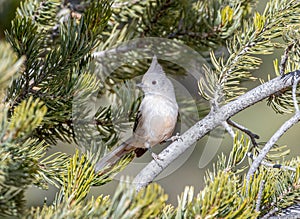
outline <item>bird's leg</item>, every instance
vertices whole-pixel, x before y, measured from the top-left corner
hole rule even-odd
[[[145,142],[145,146],[151,154],[152,157],[158,164],[160,167],[159,162],[160,161],[162,161],[162,159],[158,157],[160,156],[158,155],[152,151],[152,149],[149,143],[147,142]]]

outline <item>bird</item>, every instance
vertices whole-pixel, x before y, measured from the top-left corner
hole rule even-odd
[[[137,157],[142,156],[148,149],[150,152],[152,147],[158,144],[166,141],[170,139],[174,131],[177,122],[178,112],[178,107],[174,87],[172,83],[166,75],[162,67],[158,62],[156,56],[154,56],[149,68],[142,78],[142,82],[136,85],[141,88],[144,94],[144,96],[142,100],[135,119],[132,136],[130,137],[117,147],[106,155],[95,164],[95,173],[112,166],[118,162],[123,156],[134,151]],[[156,154],[152,153],[153,159],[159,159]]]

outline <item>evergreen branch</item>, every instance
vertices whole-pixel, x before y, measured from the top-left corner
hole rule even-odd
[[[155,36],[180,40],[190,44],[196,45],[201,50],[206,50],[209,48],[215,48],[220,45],[223,45],[227,38],[231,38],[232,34],[239,26],[241,20],[246,18],[249,12],[248,8],[255,4],[254,0],[238,1],[222,1],[218,0],[210,1],[202,1],[192,2],[188,1],[160,0],[151,0],[147,1],[133,1],[129,2],[119,1],[115,1],[113,5],[113,13],[109,28],[107,29],[108,33],[121,31],[128,40],[140,36]],[[111,38],[106,42],[111,43],[117,39],[117,35],[113,36],[105,34],[105,39]],[[123,42],[121,38],[116,42]]]
[[[192,203],[194,196],[194,189],[195,188],[186,186],[183,192],[178,200],[178,206],[176,212],[175,210],[176,215],[172,216],[176,218],[188,218],[188,210]],[[169,217],[165,217],[168,218],[172,218],[170,215]]]
[[[58,199],[66,202],[68,206],[73,207],[71,206],[76,205],[81,202],[82,202],[88,193],[91,187],[92,182],[94,179],[94,170],[93,166],[88,161],[87,163],[87,159],[84,155],[79,158],[79,153],[77,150],[75,154],[71,159],[68,168],[68,172],[66,178],[64,179],[64,183],[59,196],[63,197]]]
[[[294,112],[295,106],[294,102],[295,98],[293,98],[293,94],[292,90],[288,89],[283,89],[275,93],[268,98],[268,103],[267,101],[268,106],[271,106],[275,112],[283,114],[284,113],[290,113]],[[291,71],[295,70],[299,68],[298,62],[291,62],[288,58],[285,71]],[[274,64],[276,75],[280,75],[280,67],[277,59],[276,61],[275,59]],[[297,97],[297,101],[299,101],[299,97]]]
[[[223,58],[217,59],[213,53],[211,53],[211,57],[212,63],[216,70],[212,74],[216,74],[217,80],[210,84],[206,84],[205,79],[201,79],[199,83],[199,88],[203,90],[202,93],[206,93],[205,97],[211,99],[218,97],[218,99],[223,100],[222,95],[226,97],[225,101],[229,101],[239,96],[244,92],[244,88],[240,87],[240,81],[244,79],[246,80],[253,79],[249,71],[255,69],[261,64],[261,59],[252,55],[257,54],[269,54],[273,52],[273,45],[272,40],[278,38],[283,31],[285,30],[287,25],[293,25],[299,22],[297,15],[299,12],[300,6],[299,2],[287,0],[288,2],[284,3],[277,1],[270,1],[263,14],[256,13],[251,22],[246,22],[243,27],[244,29],[235,33],[232,40],[228,41],[228,48],[230,55],[228,59],[224,62]],[[210,72],[206,71],[204,76],[209,77]],[[281,15],[286,17],[283,19],[277,19]]]
[[[26,63],[25,61],[26,68],[20,77],[13,82],[13,87],[16,89],[8,92],[12,93],[11,95],[17,95],[13,92],[17,92],[14,90],[23,90],[19,93],[25,92],[28,90],[32,73],[29,69],[33,68],[34,69],[40,67],[36,65],[38,65],[39,61],[38,57],[39,57],[41,52],[40,48],[42,47],[42,34],[38,31],[38,27],[30,19],[26,18],[22,18],[18,19],[14,19],[12,22],[11,32],[6,31],[6,36],[7,40],[11,45],[14,50],[15,50],[19,57],[26,56]],[[10,95],[7,96],[10,98]]]
[[[169,34],[167,38],[177,38],[182,39],[189,38],[194,41],[195,41],[203,46],[211,47],[215,47],[216,44],[220,44],[224,43],[225,39],[230,38],[232,34],[236,30],[240,23],[243,18],[242,14],[247,13],[244,9],[245,9],[247,4],[251,4],[251,1],[247,2],[245,1],[242,3],[240,2],[214,1],[205,1],[201,2],[199,1],[192,6],[191,7],[195,10],[190,10],[186,6],[183,11],[183,17],[179,21],[177,30]],[[192,25],[190,21],[194,20],[194,16],[198,16],[196,24]],[[202,13],[207,15],[210,18],[202,17]],[[245,7],[243,7],[243,3],[245,2]]]
[[[271,195],[269,201],[264,206],[261,211],[263,215],[269,212],[277,213],[277,215],[287,214],[290,212],[287,210],[290,206],[292,210],[294,205],[295,207],[299,201],[299,158],[297,157],[284,164],[286,167],[293,166],[297,166],[296,172],[286,171],[272,168],[268,168],[268,172],[270,183],[271,181],[271,186],[275,188],[273,195]],[[269,190],[265,188],[265,192],[269,192]]]
[[[218,170],[214,177],[206,179],[206,185],[204,189],[198,194],[194,202],[189,206],[193,206],[189,213],[188,218],[195,218],[197,214],[201,217],[205,217],[226,218],[255,218],[259,215],[254,209],[255,202],[250,203],[249,200],[239,193],[242,189],[239,183],[238,177],[230,171],[222,171]],[[257,191],[253,191],[253,196],[259,192]]]
[[[284,157],[290,153],[290,150],[285,148],[287,147],[286,145],[282,146],[278,146],[276,143],[270,150],[266,157],[265,156],[266,166],[270,166],[273,161],[274,164],[274,162],[279,161]],[[248,157],[256,157],[261,151],[266,142],[259,142],[256,146],[252,146],[249,151]],[[273,167],[277,166],[275,165],[271,166]],[[271,163],[268,164],[268,162],[271,162]]]
[[[106,1],[95,1],[90,7],[92,8],[86,15],[81,18],[79,24],[76,19],[69,18],[65,24],[60,25],[60,32],[59,45],[55,44],[50,52],[45,51],[42,44],[45,36],[40,33],[36,24],[28,14],[27,17],[15,17],[10,33],[7,32],[7,37],[13,46],[13,48],[17,50],[19,55],[25,54],[27,58],[26,64],[27,68],[24,74],[24,78],[20,77],[19,81],[15,81],[15,90],[11,91],[12,94],[21,87],[23,87],[21,92],[19,94],[16,102],[20,101],[27,95],[31,93],[38,94],[43,91],[43,86],[47,86],[49,84],[55,85],[51,91],[55,94],[57,90],[61,91],[61,87],[64,87],[66,80],[71,82],[71,78],[74,71],[74,66],[78,67],[83,64],[85,60],[97,43],[96,36],[100,34],[104,27],[110,14],[109,5]],[[97,5],[100,7],[91,7]],[[101,12],[101,20],[99,18]]]
[[[299,182],[300,170],[299,159],[294,159],[285,166],[261,161],[267,166],[284,167],[280,170],[261,167],[259,174],[254,174],[250,181],[251,186],[247,186],[240,174],[245,168],[235,168],[245,159],[250,146],[249,139],[234,133],[228,121],[235,114],[270,95],[276,95],[280,92],[278,99],[289,94],[292,101],[285,100],[281,107],[294,107],[298,112],[298,101],[296,97],[296,86],[300,79],[299,71],[294,72],[295,77],[291,79],[290,74],[269,81],[224,106],[213,109],[208,115],[183,135],[183,141],[174,142],[169,148],[162,152],[163,163],[144,170],[149,177],[136,187],[142,187],[152,181],[159,172],[160,166],[164,168],[192,144],[219,125],[224,125],[234,138],[234,145],[228,158],[222,154],[212,172],[208,171],[205,180],[205,188],[194,198],[194,188],[186,188],[178,202],[178,207],[166,206],[166,196],[160,187],[153,184],[137,193],[131,182],[120,185],[112,199],[102,196],[88,200],[85,199],[92,185],[98,185],[108,182],[114,174],[124,168],[131,158],[130,154],[108,172],[94,176],[93,161],[95,157],[101,157],[106,150],[117,142],[121,130],[129,125],[139,104],[136,100],[138,92],[130,86],[119,86],[124,79],[136,76],[145,68],[144,62],[136,62],[133,68],[127,66],[114,72],[108,77],[99,73],[100,81],[91,74],[93,66],[89,66],[91,55],[97,44],[100,49],[110,47],[116,43],[139,36],[151,35],[164,36],[187,42],[195,47],[207,50],[221,44],[238,30],[250,11],[249,5],[255,0],[233,1],[179,1],[167,0],[131,1],[116,0],[113,4],[106,0],[91,1],[85,0],[80,5],[72,2],[70,8],[62,18],[58,13],[60,0],[28,0],[22,3],[7,39],[18,55],[19,59],[12,54],[4,63],[5,71],[9,72],[8,76],[4,75],[3,85],[7,83],[14,73],[20,71],[20,78],[15,78],[8,92],[6,100],[12,103],[10,109],[7,104],[0,106],[0,176],[0,215],[24,215],[24,191],[30,183],[46,189],[48,183],[62,186],[53,205],[34,208],[25,217],[41,218],[150,218],[154,217],[167,218],[183,217],[254,218],[274,209],[281,210],[299,198]],[[212,54],[212,60],[216,68],[219,63],[223,68],[212,71],[207,68],[206,84],[200,82],[199,87],[207,86],[204,95],[213,97],[212,101],[217,107],[224,97],[223,90],[230,101],[245,91],[239,87],[239,82],[251,76],[248,72],[259,66],[260,60],[252,55],[271,52],[274,44],[268,41],[281,35],[288,25],[299,22],[299,4],[292,0],[274,0],[268,5],[265,14],[255,14],[254,25],[245,24],[244,28],[232,42],[236,47],[230,53],[238,52],[225,62]],[[70,160],[66,154],[60,153],[45,157],[48,146],[42,139],[54,143],[59,139],[70,142],[74,141],[80,146],[93,148],[86,151],[87,155],[79,156],[78,150]],[[287,72],[299,69],[297,65],[290,65],[298,60],[298,42],[295,41],[291,50],[286,52],[280,67]],[[100,107],[94,114],[87,104],[94,97],[102,96],[111,94],[109,101],[114,100],[113,105]],[[246,133],[254,144],[256,135],[242,126],[235,124],[233,126]],[[288,166],[297,166],[295,172],[283,171]],[[23,69],[20,68],[24,55],[28,56]],[[81,107],[76,110],[72,109],[76,104]],[[138,175],[134,182],[141,182]],[[124,114],[130,118],[124,121]],[[0,87],[2,82],[2,77],[0,72]],[[105,51],[99,54],[106,57]],[[254,46],[246,42],[255,42]],[[292,94],[289,88],[293,84]],[[2,66],[0,53],[0,70]],[[112,11],[112,18],[108,20]]]
[[[51,28],[47,28],[44,23],[46,18],[53,19],[50,26],[53,26],[56,21],[57,5],[57,0],[49,2],[43,1],[38,4],[37,2],[27,1],[22,4],[18,12],[18,16],[14,19],[10,32],[6,33],[8,41],[17,52],[19,56],[26,55],[26,67],[20,76],[14,80],[12,85],[9,89],[6,99],[11,101],[11,110],[30,95],[42,99],[49,110],[44,118],[43,126],[34,132],[41,138],[46,138],[48,142],[54,142],[58,139],[69,142],[74,141],[74,132],[70,119],[72,116],[72,101],[75,95],[80,95],[85,100],[97,90],[100,86],[96,88],[94,87],[100,84],[92,77],[87,77],[86,70],[91,52],[99,42],[99,37],[107,23],[110,16],[110,2],[105,0],[100,0],[91,2],[86,6],[86,10],[80,18],[74,18],[70,16],[69,19],[61,21],[59,27],[59,34],[54,41],[48,41],[49,36],[41,29],[51,32]],[[38,8],[40,8],[39,12],[34,11]],[[81,84],[80,89],[77,84]],[[81,90],[86,88],[86,92]]]
[[[152,35],[156,33],[161,33],[162,31],[155,30],[155,25],[157,26],[159,23],[163,28],[166,25],[161,25],[166,19],[165,18],[169,13],[170,15],[170,8],[177,9],[178,5],[179,2],[174,1],[170,0],[160,0],[155,2],[157,3],[155,4],[150,4],[148,8],[147,9],[146,16],[143,17],[143,23],[145,27],[143,31],[145,35]],[[175,23],[178,18],[178,14],[171,12],[174,16],[171,22]],[[170,24],[171,29],[174,25],[175,24],[171,25]],[[151,18],[148,21],[147,18]]]
[[[59,188],[60,185],[63,185],[63,177],[61,176],[66,176],[67,174],[67,165],[69,162],[69,156],[64,153],[60,152],[57,152],[40,160],[39,163],[39,169],[35,177],[36,185],[44,189],[48,189],[48,183],[53,185]]]
[[[42,141],[32,138],[32,132],[39,127],[47,110],[43,103],[37,99],[33,102],[33,98],[29,98],[26,102],[25,99],[20,105],[16,107],[8,123],[7,109],[0,113],[2,122],[1,131],[1,137],[0,142],[1,148],[0,152],[2,159],[1,161],[2,165],[1,167],[5,174],[4,175],[7,181],[11,180],[16,182],[2,182],[2,185],[20,183],[24,179],[23,186],[27,185],[32,182],[38,184],[39,184],[39,180],[35,181],[35,177],[38,177],[38,160],[43,157],[48,146]],[[16,180],[19,176],[23,176],[22,180]]]
[[[0,192],[0,216],[7,217],[9,217],[13,215],[21,215],[24,209],[24,199],[25,195],[24,194],[24,190],[19,188],[3,188],[1,185]]]
[[[240,177],[241,168],[237,173],[235,170],[236,165],[241,161],[240,158],[247,154],[249,144],[243,142],[243,135],[240,142],[235,142],[230,154],[230,159],[226,162],[226,156],[220,157],[216,165],[214,165],[213,171],[207,171],[204,188],[194,199],[194,187],[186,188],[178,201],[178,206],[174,211],[171,207],[166,207],[163,212],[164,218],[174,218],[176,216],[183,218],[195,218],[197,215],[203,218],[207,217],[222,218],[256,218],[264,215],[271,211],[274,213],[273,208],[277,211],[284,209],[292,203],[297,202],[298,187],[299,179],[298,175],[289,172],[276,169],[261,169],[260,173],[255,175],[251,180],[251,186],[247,191],[244,177]],[[286,165],[299,165],[299,161],[294,160]]]
[[[16,17],[20,18],[25,17],[32,18],[32,20],[36,22],[41,27],[52,26],[56,23],[56,19],[55,18],[59,7],[60,1],[58,0],[47,1],[43,0],[39,1],[31,1],[27,0],[22,2],[21,2],[19,7],[17,8],[17,12]]]
[[[283,55],[282,54],[280,64],[278,60],[274,60],[274,68],[277,75],[282,75],[286,72],[294,71],[299,68],[300,53],[299,52],[299,36],[298,32],[299,28],[299,25],[292,25],[284,36],[284,40],[287,45],[281,46],[286,49]],[[292,96],[296,93],[289,90],[284,89],[280,91],[269,97],[268,101],[268,105],[269,105],[278,113],[292,113],[295,108],[295,97]],[[298,99],[299,102],[299,96]]]
[[[72,119],[70,119],[70,124],[73,124],[74,133],[78,143],[83,143],[86,139],[86,144],[82,144],[83,148],[97,152],[101,148],[102,150],[98,157],[102,157],[104,153],[107,149],[112,147],[117,143],[122,132],[130,127],[135,118],[135,114],[139,106],[140,100],[141,99],[140,94],[136,89],[135,84],[131,82],[126,82],[123,84],[112,86],[110,93],[107,97],[110,103],[110,106],[98,106],[98,109],[94,109],[95,113],[91,112],[90,106],[89,106],[91,98],[85,98],[84,93],[77,92],[76,98],[73,99],[73,110]],[[97,145],[95,148],[91,148],[92,143],[88,143],[89,139],[97,140]],[[99,89],[99,87],[89,87],[94,91]],[[85,87],[82,91],[86,91]],[[81,89],[75,89],[75,91],[80,90]]]
[[[242,15],[248,13],[245,9],[247,4],[251,5],[254,2],[250,1],[239,2],[221,1],[216,0],[214,1],[180,2],[180,1],[160,0],[153,4],[149,4],[147,8],[147,12],[143,14],[141,22],[139,22],[142,30],[142,34],[148,36],[156,36],[173,39],[182,40],[188,44],[196,45],[199,50],[206,50],[209,48],[215,48],[225,42],[225,39],[230,38],[239,25],[241,21],[244,17]],[[171,17],[174,19],[169,19]]]
[[[75,190],[71,192],[74,196],[64,197],[61,192],[57,197],[54,205],[48,206],[44,205],[43,207],[32,208],[31,211],[27,212],[27,216],[34,218],[109,218],[151,218],[157,216],[165,206],[165,202],[167,198],[162,189],[159,185],[153,184],[138,193],[135,190],[131,185],[130,180],[127,178],[120,183],[112,199],[107,196],[106,197],[100,196],[96,199],[92,198],[86,201],[84,200],[77,201],[74,197],[78,194]],[[77,167],[81,170],[76,171],[80,176],[76,181],[69,179],[65,189],[78,187],[81,183],[85,183],[84,189],[90,188],[84,180],[91,179],[87,173],[80,173],[84,168]],[[76,182],[80,184],[72,184]],[[90,170],[90,166],[87,170]]]
[[[102,170],[97,173],[97,176],[93,183],[94,187],[95,186],[103,185],[112,180],[113,180],[113,177],[121,171],[132,161],[135,156],[134,152],[131,153],[123,157],[122,158],[121,160],[114,165],[110,167],[106,168]]]
[[[159,154],[159,157],[163,160],[158,164],[154,161],[150,162],[136,177],[134,180],[137,190],[141,189],[153,181],[156,176],[187,149],[193,144],[200,139],[209,132],[231,117],[237,113],[276,92],[279,90],[290,87],[292,84],[292,78],[297,79],[300,75],[299,71],[289,73],[283,80],[280,76],[255,88],[250,91],[239,97],[235,100],[223,106],[216,112],[212,112],[208,115],[198,122],[187,131],[183,134],[181,136],[182,141],[178,141],[174,142]]]
[[[255,203],[253,199],[249,199],[245,196],[243,191],[244,189],[242,181],[239,176],[239,172],[235,172],[235,166],[238,162],[239,158],[238,157],[245,152],[235,150],[240,147],[247,148],[241,144],[241,145],[232,149],[231,153],[233,160],[227,163],[230,166],[226,166],[226,158],[224,157],[220,158],[214,167],[213,172],[207,170],[204,189],[194,197],[194,187],[186,187],[183,193],[178,200],[178,205],[175,210],[168,206],[164,209],[163,218],[193,218],[197,217],[206,218],[256,218],[260,213],[255,211]],[[262,178],[267,176],[267,174],[262,174],[263,176],[256,179],[256,181],[252,184],[259,185]],[[259,189],[255,187],[252,192],[254,198],[259,193]],[[266,199],[265,193],[262,194],[262,203],[264,203]]]
[[[222,169],[226,171],[238,167],[236,166],[243,162],[247,155],[247,151],[249,150],[250,146],[249,141],[245,139],[243,135],[240,137],[237,132],[233,140],[233,147],[228,157],[227,165],[222,168],[220,168],[218,169]]]
[[[12,139],[24,137],[21,135],[30,135],[34,129],[36,129],[42,122],[45,115],[47,111],[47,109],[43,102],[39,101],[37,98],[34,102],[32,97],[31,97],[27,100],[29,101],[24,101],[19,105],[16,107],[14,111],[10,121],[10,125],[8,128],[8,138],[14,138]]]
[[[133,187],[128,178],[124,180],[127,183],[121,183],[119,187],[116,191],[112,199],[112,203],[108,209],[107,214],[107,218],[148,218],[158,214],[163,208],[165,204],[167,197],[163,192],[162,188],[155,184],[151,185],[137,193]]]

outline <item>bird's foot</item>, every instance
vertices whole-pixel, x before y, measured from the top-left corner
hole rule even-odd
[[[160,163],[161,162],[164,160],[158,156],[160,155],[157,155],[157,154],[153,152],[151,147],[149,147],[149,144],[146,144],[146,147],[151,154],[152,157],[158,165],[159,166],[163,169],[163,168]]]
[[[151,155],[152,157],[159,167],[163,169],[163,166],[159,163],[163,161],[163,159],[158,156],[160,155],[155,154],[157,153],[152,152]]]
[[[159,155],[153,152],[151,154],[152,158],[156,161],[163,161],[163,159],[159,157]]]
[[[177,134],[165,140],[166,142],[171,141],[172,142],[180,140],[182,141],[182,138],[179,133],[175,133]]]

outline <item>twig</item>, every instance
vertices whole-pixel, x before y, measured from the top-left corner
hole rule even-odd
[[[164,169],[188,149],[192,145],[212,130],[234,115],[252,105],[266,98],[272,94],[280,90],[291,86],[292,82],[291,78],[295,76],[296,78],[300,76],[300,71],[295,71],[288,74],[283,77],[278,77],[263,84],[253,89],[242,95],[235,100],[230,102],[222,107],[216,112],[211,112],[205,117],[194,125],[191,128],[181,135],[183,141],[176,141],[171,144],[158,155],[163,160],[160,164]],[[137,190],[139,190],[147,185],[155,179],[162,171],[161,167],[154,161],[152,161],[135,177],[134,182]]]
[[[235,136],[235,134],[233,130],[225,120],[223,123],[222,121],[222,125],[227,131],[231,137],[232,138],[236,137]]]
[[[293,101],[295,109],[296,112],[300,111],[299,110],[298,102],[296,96],[297,86],[300,79],[300,78],[298,78],[293,81],[292,93]]]
[[[227,122],[228,124],[233,126],[234,127],[247,134],[249,137],[254,147],[257,147],[258,145],[256,141],[256,139],[259,139],[259,136],[256,134],[250,131],[250,130],[243,126],[235,122],[230,119],[228,119]]]
[[[288,55],[290,51],[294,46],[295,45],[294,43],[289,45],[288,46],[285,50],[284,55],[282,56],[279,68],[280,74],[282,76],[284,75],[285,67],[286,69],[286,64],[288,59]]]
[[[261,202],[263,195],[263,191],[265,187],[265,182],[263,179],[260,183],[258,195],[256,203],[256,207],[255,209],[258,213],[260,210]]]
[[[262,160],[261,164],[267,167],[275,168],[279,169],[288,170],[295,172],[296,172],[296,168],[292,167],[279,164],[275,164]],[[249,157],[254,160],[256,159],[253,154],[249,152],[247,155]]]
[[[247,182],[247,186],[249,186],[248,184],[250,180],[250,177],[253,176],[253,175],[258,168],[269,151],[273,146],[278,139],[290,128],[300,120],[300,112],[296,112],[294,116],[292,117],[281,126],[270,139],[266,144],[259,154],[250,167],[246,177]]]

